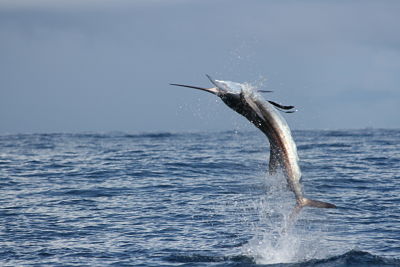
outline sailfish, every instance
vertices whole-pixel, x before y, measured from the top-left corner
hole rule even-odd
[[[208,92],[217,96],[229,107],[246,118],[267,136],[270,146],[270,154],[268,171],[271,175],[275,174],[278,170],[282,170],[287,182],[289,189],[294,193],[296,204],[290,217],[293,218],[299,213],[302,208],[306,206],[320,208],[337,208],[334,204],[311,199],[304,196],[300,182],[301,177],[301,173],[297,148],[292,136],[291,131],[285,119],[280,115],[278,110],[289,113],[294,112],[294,106],[287,106],[271,101],[265,101],[251,89],[250,90],[238,83],[216,80],[207,75],[214,87],[209,88],[180,84],[169,84],[172,85],[196,89]],[[272,92],[270,91],[257,90],[260,92]]]

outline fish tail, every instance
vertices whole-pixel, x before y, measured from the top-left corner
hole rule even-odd
[[[333,204],[316,200],[315,200],[304,198],[303,197],[300,205],[302,206],[300,207],[310,206],[308,207],[325,208],[335,208],[337,207]]]

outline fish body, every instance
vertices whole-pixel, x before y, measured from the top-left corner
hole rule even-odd
[[[283,106],[271,101],[265,101],[257,92],[242,84],[225,81],[215,80],[207,76],[215,87],[210,88],[206,88],[177,84],[172,85],[187,87],[202,90],[217,95],[229,107],[246,118],[266,135],[269,141],[270,145],[269,174],[274,174],[281,168],[287,181],[288,186],[295,196],[296,200],[295,215],[305,206],[323,208],[337,208],[333,204],[310,199],[304,197],[300,183],[301,173],[297,148],[292,136],[291,131],[285,119],[284,119],[276,108],[289,109],[295,108],[291,106]]]

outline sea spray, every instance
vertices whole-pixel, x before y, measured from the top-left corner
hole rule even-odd
[[[308,225],[310,221],[303,216],[306,211],[303,210],[295,222],[289,222],[289,215],[294,207],[295,203],[293,193],[287,189],[285,178],[282,173],[273,176],[267,175],[265,182],[266,193],[260,199],[254,202],[254,209],[258,214],[259,220],[250,226],[253,236],[249,242],[242,247],[243,254],[253,258],[258,264],[269,264],[299,262],[326,256],[327,251],[321,248],[320,240],[323,238],[322,233],[319,228],[311,229]]]

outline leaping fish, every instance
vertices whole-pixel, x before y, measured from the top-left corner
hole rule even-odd
[[[214,87],[208,88],[179,84],[172,84],[170,85],[192,88],[208,92],[220,97],[223,102],[229,107],[246,118],[265,134],[269,140],[270,146],[269,173],[274,175],[280,168],[286,179],[290,190],[294,193],[296,201],[296,205],[291,215],[293,218],[302,208],[307,206],[321,208],[337,208],[334,204],[311,199],[304,197],[300,182],[301,172],[298,161],[299,161],[296,145],[294,141],[289,127],[285,119],[279,113],[277,109],[286,112],[293,112],[294,107],[282,105],[272,101],[265,101],[251,90],[244,88],[241,84],[225,81],[215,80],[207,75]],[[263,92],[271,92],[269,91],[260,91]]]

